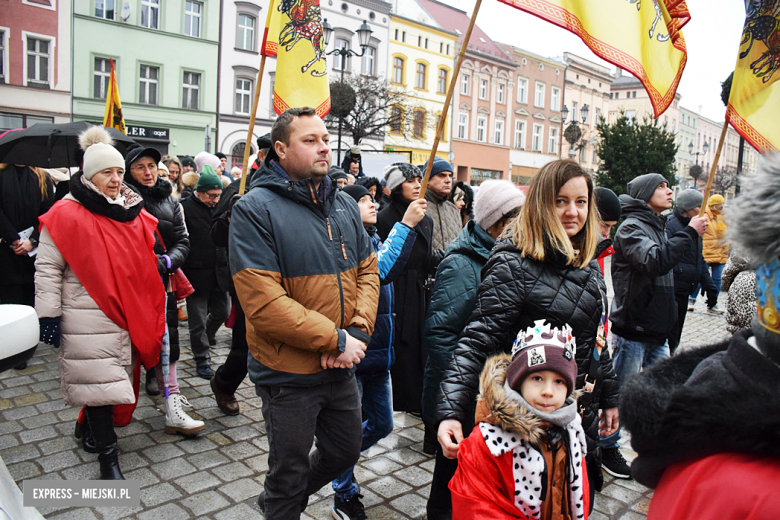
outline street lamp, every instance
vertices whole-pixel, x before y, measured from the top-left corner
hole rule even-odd
[[[709,144],[705,141],[702,147],[703,152],[693,152],[694,146],[693,142],[691,141],[688,146],[689,154],[697,156],[696,157],[696,165],[698,165],[698,156],[701,155],[705,155],[707,152],[709,148]]]
[[[573,159],[576,155],[576,151],[574,148],[575,143],[582,138],[582,131],[579,126],[579,121],[573,118],[566,130],[563,137],[569,142],[570,146],[569,156]],[[586,103],[581,109],[582,121],[583,125],[586,124],[588,113],[589,115],[589,107]],[[564,105],[561,111],[562,119],[561,128],[566,121],[569,112],[568,108]]]
[[[340,82],[343,83],[345,69],[346,69],[347,58],[351,56],[362,57],[365,53],[370,41],[373,31],[365,19],[356,32],[357,32],[361,53],[359,54],[347,48],[336,48],[325,55],[335,55],[340,56],[341,61],[340,66]],[[323,35],[326,48],[335,29],[328,23],[327,19],[323,20]],[[340,166],[341,160],[340,154],[341,152],[342,125],[343,117],[339,115],[338,143],[337,162]]]

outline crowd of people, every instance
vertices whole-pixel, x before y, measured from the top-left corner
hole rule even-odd
[[[622,196],[594,184],[592,177],[573,160],[552,160],[532,178],[526,194],[507,180],[488,180],[476,188],[453,180],[453,165],[438,156],[429,164],[393,163],[380,172],[364,172],[359,148],[349,150],[340,168],[333,166],[328,130],[313,108],[291,108],[278,117],[270,133],[257,139],[258,153],[246,176],[246,194],[240,194],[241,171],[226,172],[226,157],[205,152],[181,159],[139,146],[120,153],[103,127],[92,127],[80,136],[82,166],[58,192],[43,169],[0,164],[0,233],[3,243],[0,303],[35,305],[43,341],[60,348],[61,381],[66,404],[82,407],[73,432],[87,452],[98,453],[101,479],[123,479],[115,428],[130,424],[145,370],[145,392],[164,395],[165,433],[194,436],[207,426],[184,411],[190,405],[178,389],[179,322],[186,319],[196,374],[209,381],[219,409],[228,416],[241,413],[236,391],[247,374],[261,399],[269,446],[268,470],[258,504],[270,519],[299,518],[311,495],[330,482],[334,491],[332,515],[337,520],[366,519],[354,467],[361,453],[392,432],[394,411],[421,417],[425,430],[423,451],[436,457],[426,514],[429,519],[518,518],[586,518],[603,483],[602,469],[616,477],[664,486],[663,512],[670,519],[686,475],[697,468],[682,466],[667,480],[663,469],[690,458],[677,446],[669,459],[648,447],[673,443],[649,421],[673,421],[663,403],[689,391],[688,379],[708,389],[705,373],[723,379],[730,400],[748,383],[724,370],[744,362],[745,345],[753,345],[751,367],[765,376],[749,383],[761,395],[774,385],[780,329],[774,300],[777,253],[757,246],[755,238],[730,234],[722,196],[710,197],[705,217],[698,217],[704,196],[697,190],[682,190],[674,203],[667,179],[656,173],[639,173]],[[685,318],[699,292],[707,295],[707,312],[719,315],[718,293],[727,290],[732,345],[678,352]],[[697,440],[681,441],[693,454],[748,453],[728,459],[740,472],[754,468],[776,478],[777,466],[745,458],[765,453],[742,440],[691,447]],[[211,350],[222,325],[233,329],[229,355],[220,367],[212,367]],[[621,425],[629,427],[639,458],[630,469],[620,450]],[[609,255],[615,296],[610,309],[603,270]],[[772,197],[767,179],[741,198]],[[780,177],[780,166],[771,162],[763,174]],[[742,202],[743,222],[749,219],[751,202]],[[422,198],[422,180],[429,167],[430,177]],[[738,255],[728,244],[741,242]],[[776,393],[764,396],[774,406]],[[763,424],[776,427],[776,416]]]

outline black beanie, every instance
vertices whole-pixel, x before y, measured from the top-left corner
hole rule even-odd
[[[357,202],[366,195],[370,195],[369,191],[365,186],[358,184],[352,184],[354,185],[349,185],[342,188],[343,192],[351,196]]]
[[[606,222],[615,221],[619,221],[621,217],[621,207],[620,202],[616,194],[611,189],[603,187],[598,187],[594,189],[595,201],[602,221]]]

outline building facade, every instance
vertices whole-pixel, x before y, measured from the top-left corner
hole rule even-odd
[[[25,128],[37,123],[60,123],[70,121],[70,99],[71,81],[70,58],[70,33],[71,2],[67,0],[7,0],[0,6],[0,132],[14,128]]]
[[[74,61],[73,120],[102,121],[112,59],[115,67],[127,133],[142,144],[172,155],[194,155],[203,150],[215,151],[218,43],[219,39],[219,2],[208,1],[172,0],[141,0],[132,4],[109,0],[76,2],[73,22],[74,32]]]
[[[679,181],[679,189],[687,189],[693,185],[693,180],[689,174],[690,167],[694,165],[696,160],[695,152],[698,120],[698,114],[681,106],[680,108],[678,132],[676,141],[678,146],[678,150],[675,159],[677,174]],[[689,147],[693,143],[693,148]]]

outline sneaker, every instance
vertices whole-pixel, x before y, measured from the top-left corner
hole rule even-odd
[[[717,315],[721,315],[725,312],[719,308],[717,304],[716,304],[711,307],[708,307],[707,312],[709,314]]]
[[[694,298],[689,298],[688,301],[688,306],[687,310],[689,311],[693,311],[695,307],[696,299]]]
[[[363,495],[358,493],[348,499],[342,499],[336,495],[334,495],[334,506],[332,512],[333,519],[338,520],[366,520],[367,518],[364,509],[364,505],[360,502],[360,498],[363,498]]]
[[[602,467],[606,472],[615,477],[618,478],[631,480],[630,469],[627,462],[618,448],[602,448]]]

